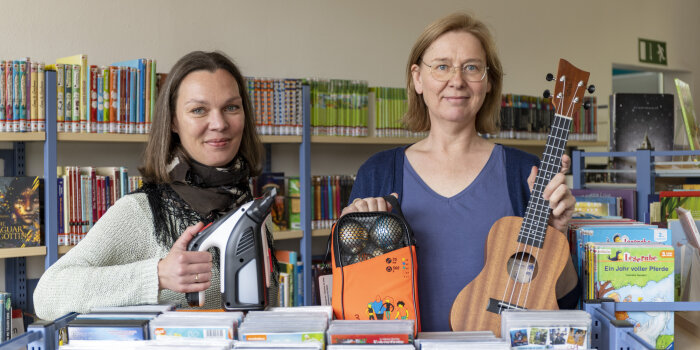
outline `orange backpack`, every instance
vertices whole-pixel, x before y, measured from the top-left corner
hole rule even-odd
[[[335,223],[332,230],[331,245],[332,272],[333,276],[332,304],[336,319],[355,320],[364,320],[411,319],[415,320],[415,334],[420,331],[420,322],[418,302],[416,249],[413,234],[405,220],[395,197],[386,195],[385,199],[391,204],[398,214],[390,212],[366,212],[350,213],[343,216]]]

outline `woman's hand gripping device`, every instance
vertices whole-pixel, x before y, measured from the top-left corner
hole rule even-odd
[[[228,213],[223,217],[204,227],[190,242],[188,246],[188,251],[205,251],[213,247],[218,249],[220,254],[220,277],[222,300],[222,307],[226,310],[262,310],[268,305],[267,290],[270,286],[271,270],[270,252],[268,248],[267,233],[264,222],[270,213],[276,190],[272,189],[261,197],[255,199]],[[189,305],[193,307],[202,307],[205,303],[205,291],[185,294]]]

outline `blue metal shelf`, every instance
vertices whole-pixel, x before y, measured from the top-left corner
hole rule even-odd
[[[654,193],[654,186],[657,173],[653,159],[658,156],[683,156],[700,155],[700,151],[662,151],[640,150],[633,152],[585,152],[578,150],[573,150],[572,155],[573,189],[579,189],[584,188],[585,184],[584,170],[585,166],[585,157],[606,157],[610,158],[621,157],[627,157],[636,158],[636,177],[637,201],[636,205],[637,209],[637,220],[648,222],[649,208],[649,196]],[[678,177],[686,177],[688,174],[679,174]],[[700,168],[699,168],[696,176],[700,176]]]
[[[655,349],[655,347],[647,343],[642,339],[633,333],[633,325],[626,321],[617,320],[615,316],[615,311],[638,312],[658,311],[665,312],[688,311],[700,311],[700,302],[660,302],[618,303],[608,299],[604,300],[591,300],[584,303],[584,309],[592,316],[591,347],[601,350],[626,349]]]
[[[14,350],[23,349],[34,350],[53,350],[58,349],[59,345],[58,331],[63,328],[71,321],[77,317],[78,313],[71,313],[52,321],[38,321],[29,325],[27,333],[21,335],[6,342],[0,344],[0,350]]]

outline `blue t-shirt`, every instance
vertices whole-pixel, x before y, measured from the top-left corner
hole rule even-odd
[[[481,272],[485,262],[485,243],[491,226],[501,217],[514,215],[508,192],[504,148],[496,144],[487,163],[471,184],[459,193],[449,198],[443,197],[432,190],[418,175],[405,158],[403,169],[403,197],[401,207],[405,217],[414,232],[417,248],[418,274],[418,291],[422,331],[450,331],[449,318],[452,305],[459,292]]]

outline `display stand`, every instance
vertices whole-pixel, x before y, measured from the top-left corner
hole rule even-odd
[[[654,193],[655,177],[700,177],[700,167],[668,170],[658,170],[655,166],[654,157],[661,156],[683,156],[700,155],[700,151],[662,151],[640,150],[633,152],[585,152],[575,149],[572,153],[572,162],[573,184],[573,189],[581,189],[585,187],[585,157],[606,157],[610,158],[619,157],[632,157],[636,158],[636,179],[637,201],[636,205],[637,211],[637,220],[647,222],[649,221],[649,196]],[[669,162],[672,164],[680,164],[688,162]]]
[[[66,327],[68,323],[77,317],[78,313],[71,313],[52,321],[48,321],[40,320],[29,325],[27,333],[23,334],[4,343],[0,344],[0,350],[16,350],[20,349],[35,350],[53,350],[58,349],[58,331],[62,328]]]

